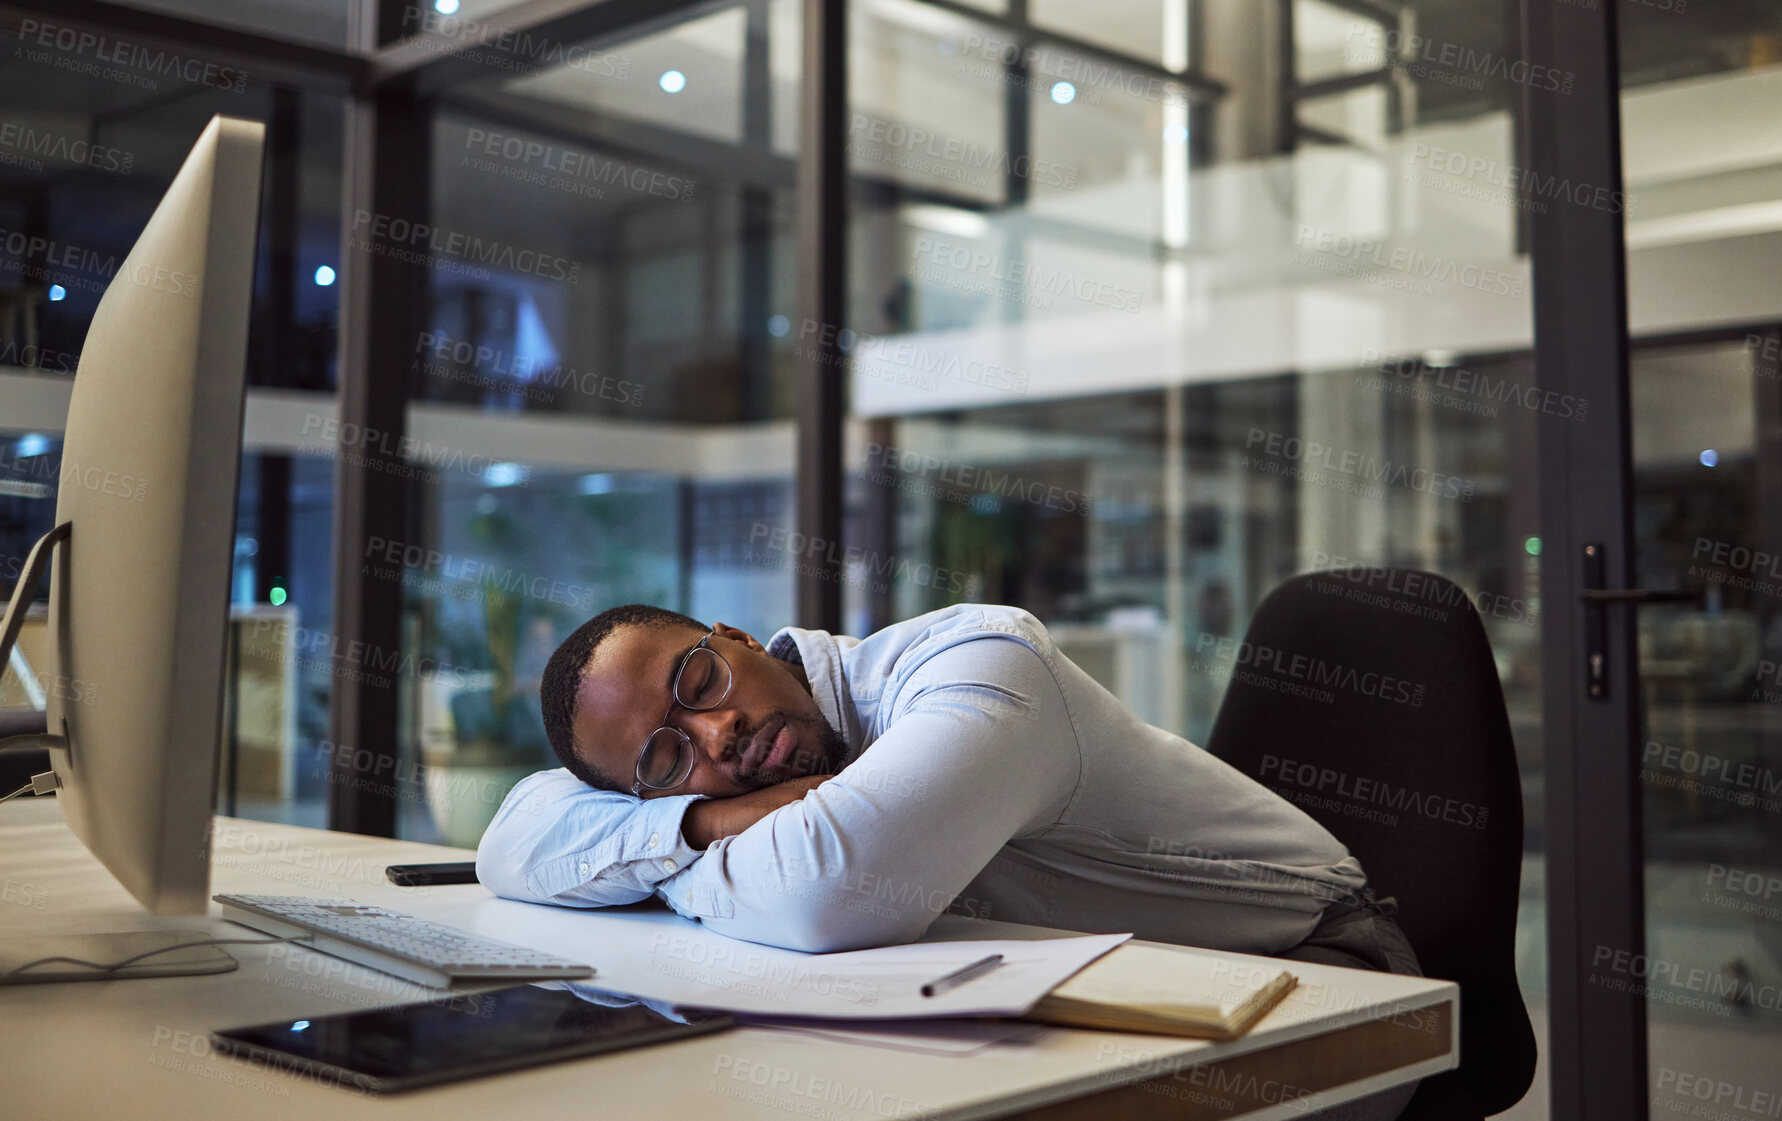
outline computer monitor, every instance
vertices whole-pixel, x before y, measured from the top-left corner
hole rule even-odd
[[[50,571],[49,637],[58,688],[48,691],[47,734],[33,738],[49,747],[62,815],[78,838],[146,909],[157,914],[199,914],[208,908],[210,834],[220,742],[226,634],[244,398],[244,370],[255,256],[264,125],[218,116],[210,121],[103,295],[81,351],[64,438],[55,525],[29,555],[0,628],[0,666],[4,666],[44,569]]]

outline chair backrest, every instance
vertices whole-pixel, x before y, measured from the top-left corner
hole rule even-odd
[[[1523,831],[1522,795],[1512,736],[1496,667],[1481,621],[1464,591],[1441,576],[1406,569],[1356,568],[1295,576],[1271,592],[1255,613],[1209,739],[1208,750],[1294,802],[1327,828],[1360,860],[1378,897],[1397,897],[1400,922],[1427,976],[1457,981],[1461,987],[1461,1067],[1438,1078],[1455,1082],[1490,1115],[1508,1108],[1525,1094],[1535,1071],[1535,1043],[1515,973],[1514,955]]]

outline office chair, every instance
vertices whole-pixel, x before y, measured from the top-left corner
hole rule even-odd
[[[1255,613],[1208,741],[1209,751],[1301,806],[1359,858],[1378,897],[1397,897],[1400,923],[1427,976],[1455,981],[1461,986],[1461,1066],[1423,1081],[1400,1121],[1476,1121],[1510,1108],[1526,1094],[1535,1069],[1536,1045],[1515,972],[1514,954],[1523,832],[1522,795],[1510,727],[1494,659],[1480,619],[1464,591],[1440,576],[1403,569],[1352,569],[1295,576],[1272,591]],[[1287,685],[1322,689],[1327,696],[1303,696]]]

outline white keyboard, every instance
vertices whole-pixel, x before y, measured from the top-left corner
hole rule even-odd
[[[546,953],[460,931],[446,925],[377,906],[340,899],[286,896],[218,894],[212,898],[221,905],[224,918],[258,930],[281,936],[313,935],[301,945],[428,986],[444,989],[459,981],[526,981],[592,977],[594,968]]]

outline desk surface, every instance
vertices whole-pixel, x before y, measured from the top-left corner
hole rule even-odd
[[[695,1116],[781,1121],[788,1115],[834,1121],[917,1116],[960,1121],[1020,1115],[1053,1119],[1106,1116],[1287,1118],[1456,1066],[1458,989],[1450,983],[1293,963],[1302,987],[1246,1037],[1226,1043],[1038,1026],[965,1055],[894,1049],[829,1034],[753,1026],[661,1046],[562,1063],[387,1098],[368,1098],[210,1053],[207,1034],[216,1029],[429,998],[431,991],[308,950],[232,945],[241,969],[221,975],[0,987],[0,1096],[7,1116],[21,1121],[121,1114],[134,1118],[479,1118],[507,1116],[522,1101],[527,1118],[615,1116],[644,1121]],[[478,884],[404,890],[386,882],[386,864],[468,859],[464,850],[219,817],[214,844],[212,891],[340,895],[474,927],[479,907],[502,906]],[[147,915],[80,845],[48,798],[0,806],[0,936],[180,927],[208,929],[223,937],[254,936],[216,915],[166,918]],[[1027,937],[1048,933],[1032,928],[942,916],[940,936]],[[604,928],[624,916],[588,912]],[[1222,954],[1241,964],[1269,960]]]

